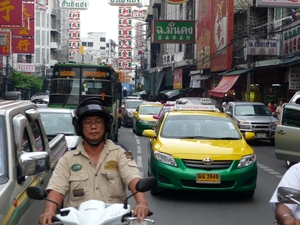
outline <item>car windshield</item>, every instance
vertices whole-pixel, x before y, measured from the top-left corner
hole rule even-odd
[[[75,135],[75,131],[72,122],[72,117],[71,113],[62,113],[44,112],[40,112],[43,125],[44,125],[47,136],[50,135],[64,134],[67,135]]]
[[[133,109],[138,108],[136,107],[140,106],[143,101],[138,101],[130,100],[132,101],[127,101],[126,108]]]
[[[9,160],[5,160],[6,156],[5,151],[4,151],[6,148],[6,143],[4,135],[5,134],[4,129],[5,129],[4,125],[4,121],[2,115],[0,118],[0,184],[2,184],[6,182],[8,178],[7,173],[7,169],[6,162]]]
[[[162,106],[156,106],[152,105],[154,106],[142,106],[140,110],[140,115],[158,115],[159,111],[161,110]]]
[[[165,112],[166,112],[170,111],[173,107],[163,107],[160,111],[158,115],[159,115],[160,118]]]
[[[271,116],[271,114],[268,108],[264,105],[236,105],[235,108],[235,115],[238,116]]]
[[[164,124],[163,124],[160,136],[166,138],[175,138],[198,139],[215,139],[233,140],[242,139],[240,134],[230,119],[224,117],[220,117],[203,115],[169,115],[165,120]]]

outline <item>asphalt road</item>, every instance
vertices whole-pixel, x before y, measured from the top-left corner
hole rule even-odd
[[[151,218],[155,220],[155,224],[170,225],[194,224],[201,225],[203,224],[208,225],[262,225],[273,224],[274,220],[274,215],[268,203],[280,179],[286,170],[284,162],[277,160],[274,154],[274,148],[268,141],[250,143],[256,152],[258,164],[258,173],[257,188],[253,199],[244,199],[237,195],[226,193],[180,192],[167,192],[162,195],[156,196],[152,196],[148,191],[147,196],[150,207],[154,214]],[[126,128],[122,127],[119,132],[119,142],[124,145],[132,151],[139,167],[142,176],[147,176],[148,138],[137,136],[133,133],[131,128]],[[134,204],[133,197],[128,203]]]

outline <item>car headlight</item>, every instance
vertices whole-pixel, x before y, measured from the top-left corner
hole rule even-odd
[[[177,167],[176,161],[174,159],[171,155],[163,153],[157,152],[159,151],[154,151],[154,157],[159,161],[165,164],[172,166]]]
[[[238,124],[240,129],[251,129],[250,123],[248,122],[243,121],[239,121]]]
[[[278,121],[273,123],[272,122],[271,129],[274,130],[275,130],[277,125],[278,125]]]
[[[250,154],[252,155],[243,156],[240,161],[237,167],[237,168],[241,168],[249,166],[256,162],[256,155],[254,154]]]
[[[133,113],[131,112],[127,112],[127,115],[130,117],[134,116],[133,115]]]

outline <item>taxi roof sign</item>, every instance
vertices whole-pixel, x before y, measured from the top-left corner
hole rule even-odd
[[[175,110],[184,111],[192,111],[190,110],[195,111],[216,111],[216,109],[214,105],[180,105],[176,104],[174,108]]]

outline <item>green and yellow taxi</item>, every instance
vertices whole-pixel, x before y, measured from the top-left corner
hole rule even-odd
[[[133,113],[133,132],[137,134],[138,135],[142,134],[143,131],[147,129],[151,129],[154,127],[156,123],[156,119],[153,118],[154,115],[158,115],[163,106],[164,105],[159,102],[143,102],[140,106],[139,105]]]
[[[246,197],[252,197],[255,191],[257,176],[257,167],[256,156],[253,149],[247,144],[246,140],[253,140],[255,135],[251,132],[246,132],[244,137],[229,116],[221,112],[212,105],[175,105],[171,111],[164,113],[157,123],[155,129],[144,130],[143,136],[150,138],[148,163],[148,176],[154,176],[157,180],[157,188],[151,190],[151,194],[157,194],[163,190],[187,190],[210,191],[232,191],[241,193]]]

